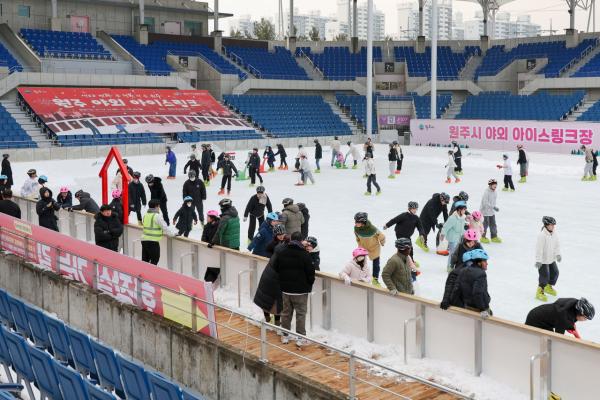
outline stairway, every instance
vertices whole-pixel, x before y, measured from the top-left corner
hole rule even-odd
[[[595,104],[598,100],[593,100],[589,99],[586,95],[586,98],[584,98],[583,104],[576,110],[565,119],[565,121],[567,121],[571,122],[575,121],[584,113]]]
[[[462,107],[466,100],[464,99],[457,99],[457,98],[453,96],[452,100],[447,110],[446,110],[442,116],[442,119],[455,119],[456,117],[460,112]]]
[[[314,67],[314,65],[309,58],[305,56],[295,57],[296,62],[300,67],[304,69],[311,80],[324,80],[324,77],[322,73]]]
[[[589,53],[567,70],[560,76],[565,77],[570,77],[577,72],[581,68],[585,65],[594,57],[600,53],[600,44],[597,44],[595,48]]]
[[[331,108],[334,114],[337,114],[343,122],[349,126],[353,135],[358,135],[362,134],[362,129],[359,128],[355,121],[352,121],[350,117],[344,113],[344,111],[337,105],[335,100],[324,98],[324,100]]]
[[[464,68],[460,71],[459,76],[459,80],[469,80],[473,81],[475,77],[475,73],[481,64],[483,60],[483,56],[473,55],[467,62]]]
[[[37,145],[42,148],[52,147],[52,143],[35,123],[31,121],[31,118],[16,104],[14,100],[0,100],[0,103],[12,116],[21,126]]]

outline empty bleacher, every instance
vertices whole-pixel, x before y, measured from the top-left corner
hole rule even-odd
[[[438,63],[437,72],[439,80],[453,80],[458,79],[460,72],[465,66],[467,62],[472,56],[481,54],[480,48],[476,46],[467,46],[462,53],[454,53],[451,48],[447,46],[438,46]],[[414,77],[426,77],[431,80],[431,47],[427,47],[425,53],[417,53],[414,47],[404,46],[402,47],[394,47],[394,54],[396,62],[405,62],[407,66],[409,76]]]
[[[66,147],[81,146],[104,145],[144,144],[155,143],[159,143],[163,142],[162,136],[158,134],[148,133],[130,133],[126,134],[113,134],[91,135],[55,135],[56,142],[59,146]]]
[[[558,121],[564,119],[573,109],[581,104],[585,95],[585,91],[578,91],[567,95],[555,95],[543,92],[528,96],[514,95],[503,92],[489,92],[481,93],[476,96],[469,96],[463,105],[460,112],[455,119],[477,119],[512,120],[537,120]]]
[[[336,99],[337,105],[348,112],[349,116],[364,128],[366,125],[366,96],[337,94]],[[377,100],[376,96],[373,96],[372,125],[372,133],[377,131]]]
[[[422,119],[426,119],[430,118],[431,114],[431,96],[423,96],[413,95],[414,106],[415,108],[416,117]],[[437,118],[441,118],[441,117],[448,108],[452,100],[452,95],[448,94],[441,94],[437,96],[437,113],[436,111]]]
[[[341,135],[352,135],[351,130],[320,96],[269,95],[226,95],[224,99],[225,104],[252,121],[256,125],[275,137],[303,137]]]
[[[309,80],[305,70],[298,65],[291,52],[283,47],[275,47],[275,51],[271,52],[265,49],[234,47],[225,47],[225,54],[234,62],[252,73],[255,77],[263,79]]]
[[[295,54],[300,55],[302,53],[306,54],[319,69],[328,80],[353,80],[357,77],[366,77],[367,73],[367,49],[363,46],[360,52],[356,54],[350,52],[349,47],[325,47],[322,53],[312,53],[309,48],[303,48]],[[373,46],[373,58],[374,62],[382,62],[382,48]]]
[[[598,101],[595,103],[587,110],[577,118],[578,121],[582,121],[599,122],[600,120],[600,101]]]
[[[264,138],[261,134],[252,129],[246,130],[212,131],[201,131],[177,133],[177,140],[180,142],[210,142],[230,140],[255,140]]]
[[[114,40],[143,64],[148,75],[167,76],[175,70],[166,62],[166,52],[161,48],[155,47],[151,45],[140,45],[133,37],[126,35],[111,35]]]
[[[11,73],[17,71],[23,71],[23,66],[19,63],[2,43],[0,43],[0,66],[4,66],[8,68],[10,74]]]
[[[23,382],[30,399],[98,400],[135,399],[186,400],[203,400],[202,396],[189,392],[156,371],[147,370],[143,365],[120,354],[86,334],[75,329],[38,308],[11,295],[4,290],[0,290],[0,363],[11,381]],[[33,384],[37,390],[33,391]]]
[[[78,59],[111,60],[112,56],[110,52],[103,47],[90,33],[80,32],[72,32],[50,31],[35,29],[24,29],[20,31],[21,36],[36,53],[41,57],[71,58]]]
[[[5,108],[0,103],[0,148],[28,148],[37,147],[37,145],[21,126]]]

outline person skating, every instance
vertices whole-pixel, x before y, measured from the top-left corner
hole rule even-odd
[[[448,161],[445,167],[447,170],[447,178],[445,182],[448,183],[452,183],[452,179],[450,178],[454,177],[455,179],[455,183],[459,183],[461,181],[457,174],[455,170],[457,165],[454,158],[453,151],[449,149],[448,154]]]
[[[576,338],[581,338],[576,329],[576,322],[592,320],[595,314],[594,306],[585,298],[580,299],[572,298],[563,298],[557,299],[554,303],[541,305],[534,308],[529,312],[526,318],[525,324],[533,327],[561,334],[567,332],[572,333]]]
[[[21,211],[19,205],[12,200],[12,189],[6,189],[2,194],[2,199],[0,199],[0,212],[20,219],[21,217]]]
[[[196,160],[198,160],[200,159],[200,155],[197,149],[197,145],[195,144],[191,144],[190,149],[191,154],[193,154]]]
[[[215,152],[214,152],[210,143],[206,144],[206,145],[209,152],[210,159],[209,174],[211,178],[211,179],[217,176],[218,175],[217,171],[213,168],[213,163],[214,165],[217,160],[217,158]]]
[[[234,164],[230,159],[230,155],[226,154],[223,161],[222,166],[223,175],[222,178],[220,192],[219,190],[218,195],[225,195],[225,186],[227,186],[227,195],[231,194],[231,186],[232,176],[238,176],[238,171]]]
[[[55,214],[56,211],[60,210],[60,206],[52,197],[49,189],[44,188],[41,192],[41,197],[36,204],[36,211],[39,218],[38,222],[39,226],[56,231],[57,232],[59,231],[58,224],[57,225],[58,218]]]
[[[480,239],[483,235],[484,231],[483,222],[483,217],[480,211],[476,210],[469,216],[467,216],[467,221],[469,225],[469,229],[470,229],[474,230],[477,234],[477,240],[481,240]]]
[[[181,236],[188,237],[194,225],[198,224],[198,217],[196,213],[195,209],[193,205],[193,199],[190,195],[183,198],[183,204],[174,216],[173,223],[178,231],[177,236]]]
[[[398,154],[396,149],[393,144],[389,144],[388,160],[389,164],[389,172],[388,179],[395,179],[395,172],[397,168]]]
[[[365,212],[357,212],[354,217],[354,232],[357,244],[369,252],[369,258],[371,259],[373,266],[372,275],[373,273],[372,283],[375,285],[379,285],[380,259],[381,247],[385,245],[385,235],[376,228],[368,219],[368,214]]]
[[[301,232],[301,225],[305,222],[303,214],[300,210],[298,205],[294,204],[293,199],[289,198],[284,198],[282,202],[283,207],[282,214],[282,222],[286,229],[287,234],[290,235],[296,232]]]
[[[276,161],[275,154],[271,146],[266,146],[266,148],[264,152],[263,153],[263,158],[267,160],[267,163],[269,167],[270,172],[275,170],[275,159]]]
[[[488,267],[488,261],[489,257],[485,251],[481,249],[477,249],[466,253],[468,261],[460,271],[454,285],[451,305],[464,308],[481,313],[482,318],[488,318],[492,313],[489,306],[491,301],[491,298],[488,292],[487,277],[486,271]]]
[[[562,261],[559,239],[555,231],[556,221],[553,217],[547,216],[543,216],[542,221],[543,226],[538,236],[536,246],[536,259],[535,266],[538,270],[539,277],[538,282],[538,287],[536,293],[536,299],[543,301],[547,301],[546,293],[555,297],[557,293],[554,288],[559,276],[559,271],[557,263]]]
[[[261,161],[260,157],[258,153],[258,148],[253,148],[252,152],[250,155],[248,162],[248,168],[251,181],[249,185],[251,187],[255,186],[256,181],[257,176],[261,184],[263,183],[263,179],[260,174],[260,167]]]
[[[504,169],[504,186],[503,191],[510,191],[514,193],[515,189],[512,178],[512,167],[508,155],[504,153],[503,158],[503,165],[497,165],[497,169]]]
[[[266,219],[261,222],[257,234],[250,241],[247,247],[248,250],[257,255],[265,257],[270,257],[270,255],[266,249],[267,245],[274,239],[273,231],[274,227],[280,224],[279,214],[275,212],[268,212]]]
[[[520,178],[519,183],[526,183],[527,178],[528,174],[528,169],[529,163],[527,155],[523,147],[524,146],[520,144],[518,146],[517,144],[518,156],[517,164],[519,165],[520,171]]]
[[[467,204],[463,201],[456,202],[456,210],[449,217],[442,228],[440,240],[446,239],[448,242],[448,254],[452,254],[457,246],[459,245],[465,231],[464,229],[465,225],[465,215]],[[450,272],[452,257],[448,258],[447,268]]]
[[[288,243],[290,239],[289,235],[287,235],[285,227],[286,226],[281,223],[273,227],[273,237],[272,241],[268,244],[265,249],[267,257],[271,258],[274,254],[278,248],[282,247],[284,244]],[[281,214],[280,217],[281,220]]]
[[[447,206],[450,200],[450,196],[447,193],[444,192],[440,193],[434,193],[431,199],[426,203],[421,212],[420,217],[421,223],[423,227],[423,236],[417,239],[416,244],[422,249],[427,252],[429,251],[427,244],[427,240],[429,233],[433,228],[434,232],[437,226],[440,230],[442,225],[438,225],[438,216],[443,213],[444,223],[448,218],[448,210]]]
[[[393,141],[393,144],[395,149],[397,153],[397,164],[395,172],[395,174],[399,174],[401,173],[404,155],[403,154],[402,149],[398,141]]]
[[[112,214],[116,216],[122,225],[124,222],[124,213],[122,201],[121,197],[122,195],[122,191],[118,189],[114,189],[111,193],[112,200],[109,205],[112,211]]]
[[[123,232],[123,225],[118,216],[114,214],[110,205],[104,204],[100,207],[100,212],[95,217],[94,227],[95,241],[96,245],[116,252],[119,252],[119,240]]]
[[[169,166],[169,170],[167,179],[175,179],[176,177],[176,171],[177,161],[175,153],[172,150],[170,146],[166,146],[166,151],[165,166],[168,162]]]
[[[322,146],[319,141],[318,139],[314,139],[315,149],[315,158],[316,168],[315,173],[320,173],[320,161],[323,157]]]
[[[172,235],[166,222],[158,216],[161,206],[160,200],[156,199],[151,199],[148,203],[148,209],[146,214],[144,215],[142,224],[143,228],[141,240],[142,250],[142,261],[157,265],[160,259],[161,254],[160,245],[160,241],[165,234],[172,237]]]
[[[459,175],[463,175],[462,166],[462,152],[460,147],[457,142],[458,141],[453,141],[452,143],[453,157],[456,165],[455,170],[456,174]]]
[[[96,201],[91,198],[90,194],[82,190],[78,190],[73,197],[79,201],[79,205],[74,205],[66,210],[71,211],[84,211],[91,214],[95,215],[101,210],[96,202]]]
[[[307,153],[305,149],[302,144],[299,144],[298,146],[298,150],[297,154],[295,158],[295,172],[298,172],[300,168],[300,161],[302,157],[303,156],[307,157]]]
[[[219,224],[217,230],[210,243],[209,247],[216,245],[232,249],[239,250],[240,244],[240,223],[237,209],[233,205],[231,199],[222,199],[219,203],[221,211]]]
[[[371,138],[369,136],[363,146],[363,151],[365,152],[365,156],[368,154],[370,154],[372,159],[373,157],[374,159],[374,145],[372,142]]]
[[[475,249],[482,249],[481,245],[478,241],[479,237],[477,232],[472,229],[467,229],[463,235],[462,240],[450,254],[449,257],[450,260],[448,270],[450,272],[454,269],[458,268],[463,266],[463,255],[468,252]]]
[[[412,271],[410,264],[410,253],[413,246],[409,238],[400,238],[395,241],[395,246],[397,251],[387,262],[383,270],[382,275],[383,282],[392,295],[395,295],[399,293],[414,294],[413,281],[411,273]]]
[[[301,231],[303,239],[307,238],[309,233],[309,228],[310,214],[308,209],[305,204],[306,203],[297,203],[299,209],[303,216],[304,220],[301,225]]]
[[[335,163],[336,164],[338,158],[337,156],[339,152],[340,154],[341,148],[341,144],[339,140],[338,136],[334,136],[334,138],[331,142],[330,144],[331,150],[331,167],[333,167]]]
[[[11,164],[9,160],[10,155],[6,153],[2,155],[1,171],[0,174],[7,176],[7,182],[6,184],[8,189],[9,189],[14,185],[12,169]]]
[[[184,175],[188,174],[188,168],[190,172],[191,171],[195,172],[196,176],[200,176],[201,166],[200,160],[196,159],[196,155],[192,153],[189,160],[184,167],[183,171]]]
[[[112,182],[112,188],[115,189],[123,190],[123,176],[121,172],[121,169],[117,169],[115,176],[115,177]],[[130,167],[127,167],[127,171],[128,171],[126,176],[127,178],[127,182],[129,182],[132,180],[132,176],[133,172],[131,174],[129,173]],[[123,159],[123,162],[126,163],[127,159]]]
[[[198,179],[197,175],[195,171],[192,170],[188,172],[188,179],[184,184],[182,190],[182,198],[188,197],[192,197],[192,207],[195,211],[202,226],[204,225],[203,202],[207,197],[205,185],[201,179]]]
[[[480,210],[483,216],[484,220],[483,224],[484,228],[483,236],[481,238],[481,243],[490,243],[490,239],[487,238],[487,232],[489,227],[491,238],[491,242],[498,243],[502,243],[501,239],[497,235],[497,228],[495,214],[500,209],[496,206],[497,196],[497,181],[491,178],[488,182],[488,187],[485,191],[481,201]]]
[[[256,189],[256,194],[250,197],[244,212],[244,223],[250,218],[247,237],[248,242],[252,241],[257,225],[257,220],[259,228],[263,224],[265,217],[264,219],[265,208],[269,214],[273,211],[271,202],[269,197],[265,192],[265,186],[258,186]]]
[[[200,145],[202,149],[201,153],[200,166],[202,174],[202,178],[204,182],[205,186],[209,186],[211,178],[210,170],[212,161],[211,158],[211,152],[205,144]],[[198,177],[199,179],[199,174]]]
[[[281,314],[283,306],[283,300],[281,288],[279,281],[279,276],[272,266],[271,260],[269,260],[260,278],[259,282],[253,301],[257,306],[261,308],[266,322],[271,323],[279,327],[281,323]],[[273,231],[277,231],[282,225],[276,225],[273,229]],[[267,257],[271,258],[272,254],[271,252]]]
[[[384,230],[394,226],[396,239],[403,238],[411,238],[416,228],[420,237],[423,236],[423,227],[420,219],[417,215],[418,207],[419,207],[418,203],[414,201],[410,201],[408,204],[408,211],[398,215],[387,222],[383,227]]]
[[[35,199],[39,194],[39,190],[40,186],[38,180],[37,171],[34,169],[29,169],[27,172],[29,179],[26,180],[23,185],[20,192],[21,197],[31,199]]]
[[[286,170],[288,169],[288,165],[286,159],[287,158],[287,154],[283,145],[281,144],[277,144],[277,151],[275,154],[275,156],[279,155],[280,159],[280,166],[277,168],[281,170]]]
[[[300,174],[300,181],[295,185],[298,186],[306,185],[306,184],[309,179],[314,186],[315,180],[312,171],[312,166],[306,155],[300,155],[300,159],[298,167],[298,171]]]
[[[381,189],[379,185],[376,180],[376,172],[375,163],[372,157],[372,153],[367,153],[364,161],[365,173],[367,180],[367,190],[364,194],[367,196],[371,196],[371,185],[375,186],[377,190],[376,195],[381,195]]]
[[[136,213],[138,224],[142,226],[142,216],[141,212],[142,206],[146,207],[146,195],[145,190],[143,185],[140,181],[141,174],[138,170],[132,174],[133,180],[129,183],[128,187],[128,191],[129,213],[134,212]]]
[[[315,271],[320,271],[320,249],[318,245],[318,239],[312,236],[309,236],[303,239],[302,243],[305,249],[309,254]]]
[[[159,201],[160,207],[161,212],[164,220],[168,227],[170,223],[167,205],[168,199],[165,191],[163,186],[161,178],[153,176],[151,173],[144,178],[149,188],[150,194],[150,199],[155,199]]]
[[[359,148],[350,141],[348,141],[347,144],[349,147],[348,151],[345,156],[344,161],[344,168],[346,168],[346,161],[349,155],[351,155],[353,159],[353,164],[352,169],[357,169],[358,167],[358,162],[361,158],[361,154]]]
[[[455,210],[456,208],[456,203],[460,201],[467,203],[469,199],[469,194],[464,191],[460,191],[458,195],[452,197],[452,204],[449,213],[450,216]],[[465,215],[470,215],[467,211]]]
[[[453,263],[453,267],[447,277],[445,284],[443,296],[440,306],[441,309],[446,310],[451,306],[454,306],[463,308],[464,304],[459,300],[457,281],[465,266],[472,264],[472,255],[471,250],[480,249],[482,246],[469,248],[466,244],[473,241],[468,240],[468,241],[463,242],[463,246],[459,247],[454,254],[457,258],[456,262]],[[462,248],[465,250],[458,258]]]
[[[592,181],[593,179],[593,160],[592,149],[591,147],[587,147],[583,145],[582,144],[581,149],[584,153],[585,163],[584,171],[584,175],[582,179],[580,180],[585,181]]]
[[[593,160],[592,167],[592,180],[595,181],[597,180],[597,176],[598,158],[598,151],[594,149],[593,148],[591,152]]]
[[[359,247],[352,251],[352,260],[347,263],[339,274],[340,278],[343,279],[346,285],[351,285],[352,281],[362,282],[367,283],[371,283],[371,269],[369,268],[367,259],[368,251],[361,247]]]

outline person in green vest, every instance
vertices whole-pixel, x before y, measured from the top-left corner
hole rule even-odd
[[[238,212],[230,199],[222,199],[219,204],[221,211],[220,221],[215,234],[210,242],[208,247],[212,247],[213,245],[217,245],[237,250],[239,250],[240,244],[240,222]]]
[[[142,219],[143,233],[141,238],[142,252],[142,261],[148,262],[157,266],[160,258],[160,241],[164,235],[173,236],[169,229],[169,227],[160,215],[160,201],[156,199],[151,199],[148,204],[148,210]]]

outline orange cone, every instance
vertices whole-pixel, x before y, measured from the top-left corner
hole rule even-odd
[[[266,172],[265,169],[266,158],[264,158],[262,163],[261,163],[259,171],[261,174]]]

